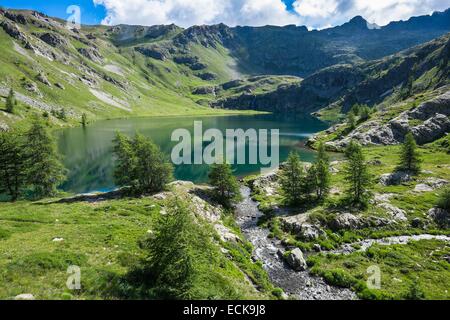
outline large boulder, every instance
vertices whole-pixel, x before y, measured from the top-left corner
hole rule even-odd
[[[307,266],[306,260],[305,260],[302,252],[299,248],[295,248],[295,249],[289,252],[287,252],[285,257],[286,261],[289,265],[292,268],[296,271],[302,271],[306,270]]]
[[[411,128],[411,131],[416,141],[420,145],[432,142],[442,137],[447,133],[450,132],[450,121],[446,115],[441,114],[437,114],[431,118],[427,120],[421,125]]]
[[[384,174],[380,177],[380,184],[381,184],[385,186],[395,185],[399,185],[399,184],[411,181],[413,178],[412,174],[408,172],[404,171],[397,171],[392,173]]]
[[[289,232],[296,235],[300,239],[308,241],[312,241],[317,239],[324,234],[323,230],[319,227],[310,223],[306,214],[301,214],[293,216],[285,217],[281,218],[281,225],[284,231]]]

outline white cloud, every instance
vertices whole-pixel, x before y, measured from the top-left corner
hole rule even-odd
[[[293,4],[294,9],[299,15],[304,17],[319,18],[325,18],[329,17],[334,14],[335,14],[338,6],[338,0],[324,0],[320,1],[314,0],[303,0],[301,1],[295,1]]]
[[[186,27],[193,25],[224,23],[231,26],[242,25],[260,26],[269,24],[274,25],[285,25],[289,24],[306,25],[311,28],[320,28],[342,24],[346,22],[356,15],[363,15],[369,22],[384,25],[391,21],[407,19],[412,16],[427,14],[450,7],[450,0],[296,0],[293,4],[294,11],[289,12],[282,0],[126,0],[92,0],[96,4],[104,5],[107,10],[107,17],[102,21],[106,24],[136,24],[143,25],[166,24],[174,23],[181,26]]]
[[[322,27],[326,25],[337,25],[342,24],[349,20],[356,15],[360,15],[367,19],[370,23],[375,23],[379,25],[385,25],[392,21],[405,20],[413,16],[429,14],[435,11],[441,11],[450,7],[450,1],[446,0],[296,0],[293,5],[295,10],[303,19],[306,24],[316,27]]]
[[[109,24],[118,24],[122,23],[146,25],[174,23],[181,26],[186,27],[193,25],[224,23],[231,25],[254,25],[258,26],[267,24],[282,25],[294,23],[298,22],[297,14],[287,11],[286,6],[281,0],[130,0],[126,1],[120,0],[93,0],[95,4],[105,5],[107,12],[107,16],[102,23]]]

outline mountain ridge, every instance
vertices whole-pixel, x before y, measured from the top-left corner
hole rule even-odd
[[[0,113],[0,121],[9,124],[28,118],[30,113],[43,113],[56,125],[77,123],[84,112],[91,119],[131,116],[189,114],[226,112],[209,108],[252,109],[285,112],[289,110],[301,113],[317,111],[335,102],[336,94],[329,92],[328,96],[316,95],[313,82],[334,78],[333,90],[338,92],[360,84],[367,76],[358,68],[365,63],[369,66],[374,57],[380,59],[442,36],[450,31],[450,10],[394,23],[378,28],[370,28],[362,17],[356,17],[344,25],[330,29],[309,31],[304,27],[293,26],[239,27],[231,28],[223,24],[199,26],[183,29],[174,25],[144,26],[82,26],[80,30],[67,28],[63,20],[49,17],[36,11],[0,9],[0,36],[1,48],[0,87],[2,94],[12,88],[17,91],[22,103],[15,115]],[[272,97],[263,103],[270,104],[278,94],[277,103],[286,102],[284,107],[260,108],[245,101]],[[295,106],[296,101],[309,101],[307,108]],[[233,81],[241,81],[237,86],[227,89]],[[237,106],[225,102],[234,100],[241,104]],[[59,119],[59,114],[66,114],[68,119]],[[296,89],[310,86],[311,90]],[[249,81],[256,77],[263,77],[254,81]]]

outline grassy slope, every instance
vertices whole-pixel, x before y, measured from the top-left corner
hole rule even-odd
[[[16,203],[2,203],[0,211],[0,299],[10,299],[19,294],[31,293],[38,299],[118,299],[124,297],[117,294],[123,287],[117,287],[123,277],[144,253],[137,243],[146,237],[160,211],[161,203],[150,198],[125,199],[91,203],[82,202],[69,204],[48,204],[48,200],[37,203],[23,201]],[[264,290],[272,290],[261,267],[251,262],[250,256],[251,246],[240,244],[222,243],[217,236],[216,242],[230,250],[231,259],[216,249],[220,257],[218,262],[207,267],[214,279],[210,279],[206,274],[200,285],[212,298],[263,299],[270,297],[270,293],[260,293],[255,290],[246,277],[250,278]],[[67,275],[66,271],[69,265],[81,266],[81,277],[82,291],[72,291],[66,288]],[[64,238],[62,242],[53,242],[53,238]],[[247,274],[245,278],[243,271]]]
[[[56,61],[50,61],[44,57],[36,55],[31,51],[24,49],[20,42],[10,37],[0,27],[0,86],[6,89],[12,87],[16,91],[46,103],[56,110],[64,107],[68,113],[67,123],[51,117],[52,122],[56,125],[78,124],[82,113],[86,113],[91,120],[140,116],[193,115],[206,114],[224,114],[237,113],[236,111],[216,110],[197,104],[191,96],[192,89],[198,86],[226,82],[236,76],[233,65],[233,61],[226,49],[222,47],[206,49],[194,45],[192,49],[209,67],[201,72],[213,72],[219,76],[216,81],[204,81],[194,75],[197,74],[185,66],[176,64],[171,60],[162,61],[146,57],[136,52],[131,46],[115,47],[104,34],[105,27],[91,27],[82,29],[82,35],[93,34],[97,37],[94,41],[104,59],[103,63],[96,63],[79,54],[76,49],[88,47],[62,28],[57,30],[69,43],[65,56],[71,60],[69,64]],[[95,89],[113,98],[132,110],[127,111],[113,106],[95,97],[89,90],[92,86],[83,83],[78,79],[84,75],[82,63],[100,76]],[[61,49],[53,48],[37,40],[34,35],[46,32],[49,30],[29,24],[25,25],[17,24],[21,31],[31,40],[61,55]],[[19,107],[16,113],[17,117],[9,117],[0,112],[0,120],[10,124],[17,122],[21,118],[26,120],[30,117]],[[23,88],[26,82],[34,82],[43,96],[28,92]],[[35,79],[40,72],[44,73],[52,85],[48,86]],[[103,74],[126,85],[125,89],[102,79]],[[119,73],[108,69],[112,66],[120,67]],[[55,82],[64,85],[64,90],[54,87]],[[20,47],[25,54],[18,52],[15,48]],[[35,113],[42,114],[42,110],[31,110]],[[0,102],[0,110],[4,106]]]

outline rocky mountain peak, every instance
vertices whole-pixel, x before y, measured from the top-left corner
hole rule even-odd
[[[355,28],[364,29],[368,29],[368,27],[369,23],[361,16],[356,16],[353,18],[347,23],[342,26],[345,26]]]

